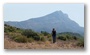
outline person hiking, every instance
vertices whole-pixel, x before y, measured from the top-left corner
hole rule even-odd
[[[57,42],[56,41],[56,31],[53,27],[52,33],[53,43]]]

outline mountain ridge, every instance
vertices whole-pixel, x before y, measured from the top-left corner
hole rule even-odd
[[[51,32],[53,27],[54,28],[58,31],[56,32],[74,32],[82,34],[84,34],[84,27],[83,29],[80,25],[79,27],[79,24],[78,24],[74,21],[69,18],[67,14],[66,14],[61,11],[56,11],[54,12],[41,17],[29,19],[24,21],[16,22],[11,21],[13,22],[8,21],[10,22],[5,22],[6,24],[20,28],[27,29],[32,29],[38,32],[43,31]],[[75,31],[75,29],[76,29],[76,30]]]

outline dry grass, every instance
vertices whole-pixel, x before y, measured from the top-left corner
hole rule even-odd
[[[76,45],[77,41],[73,40],[74,41],[63,41],[59,40],[55,43],[53,43],[49,41],[42,42],[40,41],[35,42],[37,41],[35,41],[31,43],[18,43],[12,40],[6,35],[4,37],[4,48],[7,49],[83,49],[83,47],[80,47]]]

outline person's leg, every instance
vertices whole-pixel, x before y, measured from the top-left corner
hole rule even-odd
[[[56,41],[56,36],[55,38],[55,43]]]
[[[53,37],[53,44],[54,42],[54,35]]]
[[[54,42],[54,35],[53,37],[53,44]]]
[[[56,35],[55,37],[55,43],[56,41]]]
[[[55,35],[54,37],[54,44],[55,42]]]

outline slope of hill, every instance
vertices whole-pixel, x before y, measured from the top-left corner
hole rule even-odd
[[[5,24],[4,27],[4,48],[7,49],[83,49],[84,47],[84,42],[83,37],[78,38],[80,37],[76,37],[78,36],[77,35],[73,33],[73,35],[72,34],[72,33],[67,32],[69,33],[59,33],[59,35],[57,35],[57,39],[56,43],[52,43],[52,38],[51,34],[45,32],[41,33],[35,32],[32,30],[31,29],[29,30],[25,29],[27,30],[23,29],[22,29],[10,26],[10,25]],[[76,36],[72,36],[74,35],[76,35]]]
[[[19,22],[9,21],[10,22],[5,22],[5,24],[6,24],[20,28],[27,29],[31,29],[38,32],[45,31],[50,33],[53,27],[54,28],[55,28],[58,33],[63,32],[73,32],[78,33],[82,35],[84,35],[84,28],[79,26],[75,21],[71,20],[70,19],[67,14],[65,14],[61,11],[56,11],[52,13],[44,16],[42,17],[34,18],[27,20]]]

